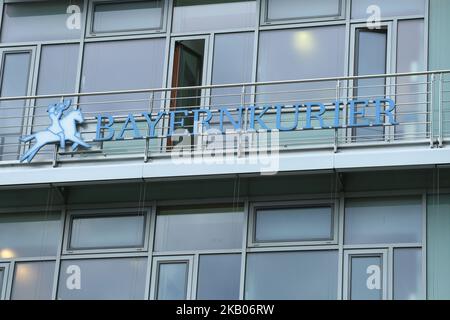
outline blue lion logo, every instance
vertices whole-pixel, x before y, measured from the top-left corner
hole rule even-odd
[[[64,112],[69,109],[72,104],[72,100],[64,100],[63,102],[49,105],[47,109],[48,114],[51,121],[51,125],[46,130],[24,137],[19,138],[21,142],[28,142],[35,139],[36,143],[24,154],[20,158],[20,162],[31,162],[32,160],[42,147],[49,144],[59,143],[61,148],[65,150],[66,141],[70,141],[73,143],[72,150],[75,151],[80,145],[86,148],[90,148],[92,147],[81,139],[81,134],[77,130],[77,123],[84,123],[84,118],[81,112],[76,105],[68,114],[63,117]]]

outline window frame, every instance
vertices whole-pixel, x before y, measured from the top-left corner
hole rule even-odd
[[[275,202],[255,202],[250,204],[250,210],[249,214],[247,247],[251,248],[276,247],[295,246],[338,245],[339,227],[339,201],[332,201],[323,199],[325,200],[288,201],[282,202],[279,201]],[[318,240],[305,240],[283,241],[256,241],[256,230],[257,210],[264,209],[281,209],[304,208],[316,208],[319,207],[330,207],[331,211],[331,232],[332,238],[328,240],[324,239]]]
[[[0,288],[0,300],[5,300],[7,299],[6,295],[9,276],[9,272],[10,264],[8,263],[0,263],[0,269],[4,270],[3,271],[3,274],[2,285]]]
[[[391,278],[393,276],[388,273],[389,263],[388,259],[389,259],[388,249],[365,249],[361,250],[344,250],[344,264],[343,285],[342,283],[343,291],[343,300],[351,300],[351,259],[354,257],[376,257],[381,256],[382,261],[381,262],[383,270],[382,271],[382,300],[388,300],[388,293],[389,289],[388,286],[390,279],[388,282],[388,277]]]
[[[350,5],[348,0],[340,0],[339,9],[340,12],[338,16],[333,16],[327,15],[306,17],[302,18],[301,17],[293,18],[269,19],[268,15],[269,11],[269,0],[260,0],[261,2],[260,26],[266,26],[288,24],[296,24],[312,22],[335,21],[341,21],[346,19],[347,13],[347,7]]]
[[[87,39],[92,38],[108,37],[130,35],[160,34],[163,34],[167,32],[167,26],[169,6],[169,0],[163,0],[161,24],[160,24],[159,28],[144,29],[136,30],[126,30],[103,32],[98,33],[94,32],[95,6],[98,4],[107,4],[140,2],[144,2],[147,0],[129,0],[125,1],[115,0],[88,0],[87,11],[86,32],[85,36]]]
[[[35,72],[37,61],[37,45],[28,45],[30,46],[7,47],[0,47],[0,97],[3,90],[2,85],[4,76],[5,58],[7,54],[28,53],[30,56],[30,61],[27,78],[27,91],[26,96],[30,96],[32,95],[35,79],[36,72]],[[32,133],[32,125],[34,110],[34,99],[24,99],[23,109],[23,117],[20,130],[21,132],[21,137]],[[27,146],[25,143],[19,142],[18,147],[18,157],[27,150]],[[0,162],[8,162],[11,160],[0,160]],[[3,155],[3,152],[0,153],[0,159]],[[13,160],[11,161],[15,162],[18,160]]]
[[[186,279],[186,300],[193,300],[193,287],[197,286],[193,286],[194,274],[194,255],[185,255],[183,256],[163,256],[153,257],[151,274],[150,289],[150,300],[158,300],[159,278],[159,268],[161,264],[170,264],[183,263],[187,264]]]
[[[128,208],[108,209],[102,209],[96,210],[94,209],[68,210],[65,222],[64,230],[63,249],[62,254],[65,255],[92,254],[118,253],[126,253],[147,252],[149,247],[149,234],[151,218],[150,216],[151,212],[151,208],[140,208],[126,207]],[[139,216],[141,212],[144,219],[142,232],[143,232],[142,247],[111,247],[107,248],[95,247],[87,249],[79,249],[71,248],[70,245],[72,229],[72,223],[75,218],[83,218],[87,219],[92,218],[99,218],[131,216]]]

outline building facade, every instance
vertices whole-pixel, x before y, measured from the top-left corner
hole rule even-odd
[[[1,0],[0,13],[0,299],[226,299],[450,299],[450,277],[447,271],[450,260],[450,79],[449,0],[138,0],[126,1],[104,0]]]

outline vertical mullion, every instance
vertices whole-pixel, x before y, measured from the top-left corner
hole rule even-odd
[[[341,194],[339,198],[339,203],[338,222],[339,226],[338,235],[338,292],[337,296],[338,300],[342,300],[346,296],[344,293],[344,281],[346,281],[345,270],[344,263],[345,265],[344,256],[344,227],[345,205],[345,197]]]
[[[154,239],[156,223],[156,212],[157,214],[156,206],[157,204],[155,200],[152,204],[149,221],[149,227],[147,231],[148,235],[148,250],[147,263],[146,280],[145,295],[145,299],[151,299],[151,290],[155,284],[152,282],[153,260],[153,253]]]
[[[61,230],[61,234],[58,245],[58,249],[56,257],[53,284],[52,295],[52,299],[55,300],[57,299],[58,282],[60,272],[61,258],[62,253],[64,244],[65,234],[70,230],[65,228],[66,222],[67,211],[68,210],[65,209],[61,210],[61,217],[60,221],[62,232]]]

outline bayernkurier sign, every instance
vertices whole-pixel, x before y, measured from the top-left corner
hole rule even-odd
[[[392,125],[399,125],[395,120],[394,112],[396,105],[392,99],[380,98],[374,100],[352,100],[345,103],[339,101],[333,102],[331,111],[322,103],[309,102],[301,104],[287,106],[283,105],[227,107],[215,108],[219,118],[219,129],[222,134],[227,134],[224,123],[231,124],[235,132],[242,130],[242,124],[246,115],[250,118],[247,130],[252,132],[277,130],[281,132],[298,130],[327,129],[369,127]],[[193,118],[193,129],[190,135],[197,135],[210,128],[213,113],[210,109],[199,108],[197,109],[179,109],[172,111],[162,111],[156,114],[145,112],[138,114],[129,114],[124,121],[121,119],[118,132],[116,129],[119,125],[111,114],[101,114],[96,116],[97,121],[96,130],[96,141],[104,141],[123,140],[129,131],[132,139],[155,138],[157,125],[166,117],[170,118],[166,137],[181,136],[176,130],[184,127],[186,118]],[[76,151],[79,146],[90,148],[88,144],[82,140],[78,125],[84,122],[82,113],[77,106],[71,108],[72,100],[64,100],[63,102],[49,105],[47,111],[52,124],[47,129],[19,139],[23,142],[37,141],[20,159],[21,162],[25,161],[30,162],[43,146],[49,144],[59,144],[63,150],[67,141],[72,142],[72,150]],[[270,128],[267,121],[268,113],[275,114],[275,126]],[[366,116],[366,110],[369,105],[375,109],[369,120]],[[142,123],[144,118],[147,126],[144,133],[138,126],[138,120]],[[348,115],[346,123],[342,123],[341,115],[344,111]],[[299,126],[300,113],[304,113],[303,126]],[[318,123],[320,127],[313,127],[313,121]],[[328,119],[331,112],[333,120]],[[202,127],[202,132],[197,129]],[[289,116],[287,120],[282,119]]]

